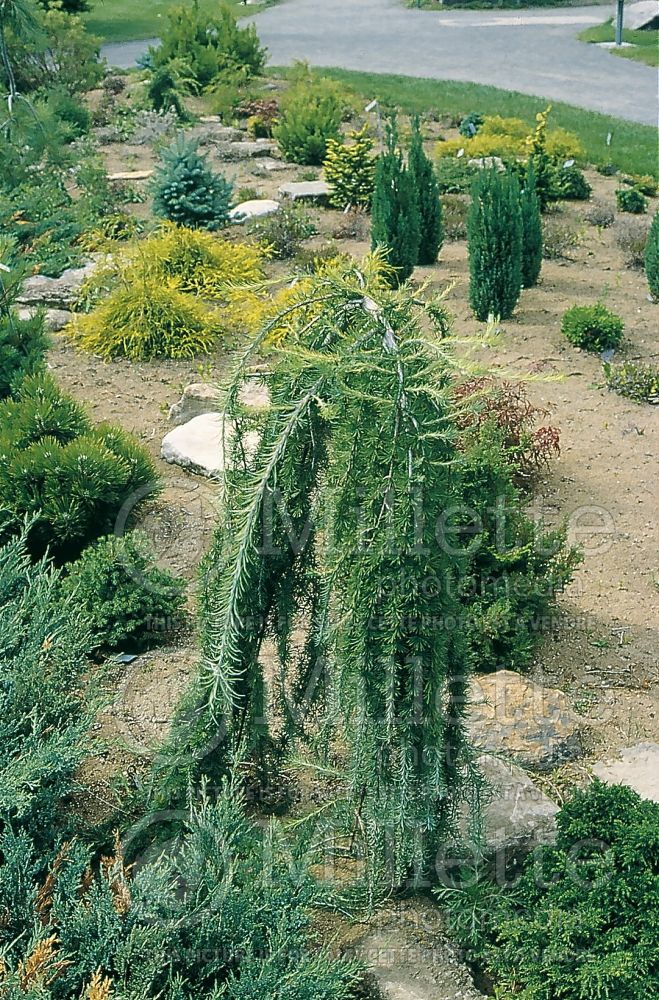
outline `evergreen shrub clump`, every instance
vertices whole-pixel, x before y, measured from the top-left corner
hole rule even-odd
[[[655,301],[659,301],[659,212],[656,212],[652,221],[645,248],[645,272],[650,292]]]
[[[421,232],[421,222],[416,191],[412,177],[404,162],[402,153],[397,147],[397,133],[395,121],[388,124],[386,147],[376,162],[375,183],[372,206],[372,222],[371,241],[373,249],[384,249],[392,271],[391,280],[401,284],[410,277],[418,260]]]
[[[354,209],[369,210],[373,193],[375,165],[373,154],[373,141],[368,132],[368,124],[360,130],[351,132],[349,136],[349,145],[331,137],[327,143],[327,152],[323,166],[325,178],[330,188],[330,203],[339,210]]]
[[[616,193],[616,198],[618,209],[622,212],[634,214],[643,214],[647,211],[648,203],[647,199],[641,191],[637,187],[620,188]]]
[[[38,311],[29,318],[21,319],[14,305],[26,271],[25,262],[19,262],[15,241],[0,237],[0,401],[19,387],[22,377],[41,371],[45,365],[45,354],[48,344],[45,328],[44,315]]]
[[[541,271],[543,252],[543,231],[540,210],[540,204],[536,191],[535,173],[532,163],[529,162],[520,195],[522,231],[522,247],[521,258],[522,284],[525,289],[536,285]]]
[[[554,176],[554,189],[553,194],[556,199],[563,200],[588,200],[592,192],[592,188],[579,168],[574,165],[564,166],[556,168]]]
[[[81,406],[63,392],[49,375],[39,374],[23,378],[16,395],[0,402],[0,495],[3,501],[0,516],[0,540],[19,532],[25,518],[29,517],[28,544],[36,558],[47,550],[58,563],[75,559],[85,547],[98,537],[113,530],[116,519],[124,504],[157,488],[157,475],[148,453],[130,434],[106,424],[92,425]]]
[[[153,187],[154,196],[153,207],[156,215],[183,226],[216,230],[228,225],[233,185],[221,175],[213,173],[205,156],[198,154],[197,143],[179,135],[174,143],[163,152],[161,163],[154,178]]]
[[[605,364],[604,369],[607,386],[620,395],[637,401],[653,404],[659,404],[659,366],[630,361],[619,365]]]
[[[272,130],[286,160],[303,165],[321,165],[326,157],[330,140],[340,141],[340,127],[344,111],[344,106],[332,82],[310,76],[293,85],[282,100],[279,119]]]
[[[593,305],[574,306],[567,310],[563,316],[561,324],[562,333],[571,344],[586,350],[597,352],[616,348],[622,339],[624,328],[624,324],[621,318],[609,310],[601,302]]]
[[[448,910],[449,928],[465,949],[468,960],[492,980],[497,996],[522,996],[527,1000],[611,998],[617,1000],[645,1000],[659,994],[659,956],[656,946],[656,928],[659,921],[659,805],[624,786],[606,786],[596,780],[586,791],[577,791],[557,814],[558,834],[555,846],[542,848],[527,858],[512,885],[500,886],[485,872],[467,868],[459,875],[456,886],[439,890],[440,903]]]
[[[91,626],[96,645],[107,651],[128,650],[132,652],[158,645],[179,628],[183,621],[184,581],[157,567],[144,539],[135,533],[127,536],[106,536],[84,550],[79,559],[70,565],[62,586],[63,596],[71,598],[84,613]]]
[[[419,118],[414,116],[412,138],[408,158],[408,169],[415,192],[420,223],[420,238],[417,263],[421,265],[432,265],[436,263],[443,243],[443,230],[442,205],[433,165],[424,151]]]
[[[516,178],[511,174],[491,168],[480,171],[472,187],[472,199],[468,217],[468,248],[470,271],[470,304],[477,319],[484,321],[490,316],[506,319],[512,314],[520,294],[522,283],[522,220],[519,185]]]

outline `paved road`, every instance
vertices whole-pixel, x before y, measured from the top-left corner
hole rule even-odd
[[[520,11],[449,10],[442,12],[407,10],[399,0],[285,0],[266,10],[254,18],[262,42],[268,47],[272,65],[285,65],[296,59],[306,59],[313,65],[483,83],[568,102],[642,123],[658,124],[657,70],[612,55],[602,48],[577,42],[576,34],[588,25],[601,23],[609,13],[608,7],[549,8]],[[104,53],[114,65],[132,65],[148,42],[108,46]]]

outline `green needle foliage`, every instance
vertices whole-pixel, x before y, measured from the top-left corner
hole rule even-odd
[[[368,124],[360,130],[350,132],[350,145],[333,138],[328,139],[326,156],[323,166],[325,178],[330,187],[330,204],[341,210],[360,208],[369,210],[373,194],[375,163],[372,155],[374,142],[368,133]]]
[[[216,230],[227,225],[231,205],[232,185],[223,176],[213,173],[205,157],[197,152],[197,143],[179,135],[176,140],[162,155],[162,160],[154,179],[154,214],[183,226]]]
[[[655,300],[659,302],[659,212],[655,212],[648,236],[645,251],[645,270],[650,292]]]
[[[376,163],[375,181],[372,205],[372,229],[371,240],[373,250],[386,249],[388,262],[392,268],[391,279],[393,283],[402,283],[410,277],[418,259],[421,236],[421,222],[413,178],[404,163],[402,153],[397,147],[397,135],[396,124],[393,119],[388,125],[386,147]]]
[[[350,744],[351,792],[365,838],[367,859],[393,883],[425,872],[439,843],[447,836],[471,766],[461,720],[468,669],[457,595],[463,570],[461,556],[434,535],[444,511],[459,500],[459,475],[447,384],[450,363],[442,348],[427,344],[421,322],[434,316],[418,306],[409,291],[388,292],[386,268],[377,256],[360,271],[350,262],[309,278],[299,300],[267,327],[246,356],[228,393],[227,414],[237,425],[233,464],[226,472],[223,505],[215,543],[204,567],[203,642],[209,704],[216,728],[228,735],[227,743],[264,761],[275,739],[275,717],[282,722],[287,736],[301,736],[311,718],[330,732],[346,733]],[[272,398],[253,459],[242,438],[252,424],[237,402],[248,364],[264,338],[284,323],[289,331],[265,380]],[[280,661],[267,682],[258,659],[264,638],[272,637]],[[305,635],[303,643],[291,641],[297,628]]]
[[[532,161],[529,161],[520,199],[522,228],[522,251],[521,258],[522,284],[525,289],[536,285],[542,267],[543,241],[542,224],[540,210],[540,204],[536,190],[535,172]]]
[[[514,175],[493,168],[480,170],[472,186],[472,199],[468,217],[468,247],[470,270],[470,304],[477,319],[484,322],[490,315],[502,320],[510,317],[519,298],[522,282],[522,220],[520,202],[519,185]]]
[[[419,116],[413,118],[413,131],[408,160],[408,168],[416,192],[417,204],[420,221],[420,240],[417,261],[418,265],[432,265],[436,263],[443,241],[443,231],[442,208],[438,183],[433,164],[424,151]]]

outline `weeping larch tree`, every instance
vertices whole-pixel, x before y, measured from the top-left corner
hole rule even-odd
[[[207,705],[222,744],[238,754],[266,758],[269,748],[310,731],[340,734],[349,744],[349,773],[355,820],[371,857],[396,881],[422,877],[453,826],[457,805],[471,785],[472,766],[464,735],[463,714],[468,678],[457,596],[462,569],[461,555],[441,534],[447,512],[460,502],[460,474],[449,393],[452,361],[427,324],[442,311],[416,301],[411,290],[389,291],[387,267],[377,254],[358,268],[353,262],[301,281],[288,306],[266,326],[243,358],[228,393],[224,442],[231,457],[224,479],[222,511],[215,541],[204,567],[203,638]],[[271,404],[259,422],[241,403],[241,388],[255,376],[269,388]],[[266,638],[274,640],[278,664],[265,675],[258,655]],[[254,376],[253,360],[264,342],[273,348],[274,364]],[[259,445],[249,450],[257,422]]]

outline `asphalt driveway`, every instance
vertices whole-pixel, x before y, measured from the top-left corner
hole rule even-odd
[[[520,11],[447,10],[437,12],[408,9],[398,0],[285,0],[254,17],[262,42],[268,47],[272,65],[286,65],[297,59],[307,59],[312,65],[482,83],[562,101],[646,124],[658,125],[657,70],[613,55],[601,48],[578,42],[575,35],[586,26],[601,23],[610,13],[608,6],[536,9]],[[131,66],[149,42],[107,46],[104,52],[113,65]]]

